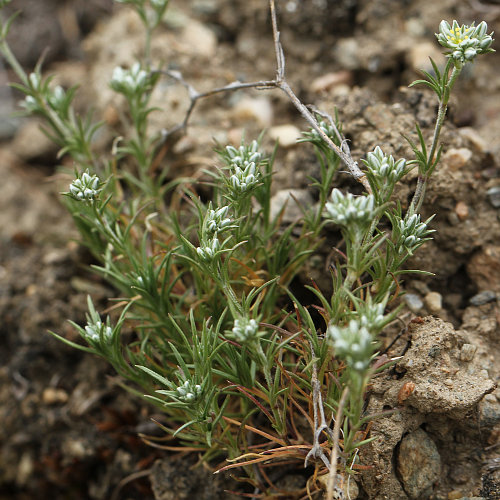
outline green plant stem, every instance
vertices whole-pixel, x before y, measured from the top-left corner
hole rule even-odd
[[[283,433],[282,419],[276,404],[275,391],[274,384],[272,378],[271,372],[268,361],[261,344],[260,339],[257,339],[256,346],[258,357],[262,366],[262,370],[268,389],[269,402],[270,406],[274,419],[273,427],[277,430],[280,435],[284,434]]]
[[[409,216],[419,212],[424,199],[427,183],[431,173],[428,170],[431,170],[435,155],[438,147],[439,139],[443,124],[446,116],[450,93],[453,86],[463,67],[455,65],[441,97],[431,146],[427,161],[427,171],[425,172],[419,172],[416,189],[409,208],[408,213]]]
[[[0,50],[11,67],[22,82],[25,86],[29,86],[28,78],[24,70],[21,66],[12,52],[8,44],[4,39],[0,43]]]

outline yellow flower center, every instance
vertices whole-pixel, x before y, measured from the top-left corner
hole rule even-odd
[[[458,44],[459,44],[465,40],[469,40],[469,36],[468,34],[471,30],[472,28],[464,25],[460,28],[450,29],[449,32],[450,34],[445,37],[453,43]]]

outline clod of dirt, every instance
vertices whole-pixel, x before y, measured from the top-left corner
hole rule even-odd
[[[500,291],[500,245],[488,245],[473,255],[467,267],[468,274],[469,274],[480,290],[487,290]]]
[[[225,494],[219,495],[216,493],[221,491],[219,482],[212,473],[202,467],[186,467],[186,462],[169,459],[170,460],[157,460],[154,464],[151,471],[150,479],[155,497],[155,500],[189,500],[195,498],[201,500],[215,499],[217,495],[220,499],[228,498]]]
[[[464,340],[453,328],[451,324],[429,317],[423,324],[418,326],[413,334],[411,347],[405,356],[398,364],[397,369],[405,374],[400,384],[411,381],[415,384],[415,391],[407,398],[407,403],[422,413],[445,413],[452,418],[460,418],[480,401],[484,395],[493,391],[495,387],[494,382],[488,378],[488,373],[472,361],[468,362],[461,359],[461,350]]]
[[[483,397],[495,389],[495,384],[483,367],[483,357],[474,355],[470,338],[467,331],[456,332],[451,324],[429,316],[421,322],[410,324],[411,346],[392,371],[383,372],[374,380],[368,412],[372,414],[391,409],[397,409],[396,413],[374,420],[371,435],[376,439],[364,449],[362,455],[362,463],[373,468],[362,476],[363,487],[370,498],[393,500],[428,498],[435,482],[438,493],[447,493],[447,475],[460,464],[466,469],[467,479],[478,478],[479,462],[475,464],[476,471],[471,470],[471,455],[479,456],[482,448],[474,410]],[[422,439],[418,440],[421,464],[418,475],[411,466],[417,459],[417,454],[412,459],[414,437],[403,437],[409,432]],[[398,466],[399,479],[394,468],[394,453],[399,447]],[[456,446],[467,449],[467,454],[458,456]],[[466,484],[471,490],[477,488],[478,484]],[[487,424],[495,425],[484,418],[483,430]],[[430,439],[434,442],[435,453],[431,451]],[[417,485],[424,489],[417,495]],[[440,455],[444,470],[439,467]],[[488,417],[493,410],[488,406]],[[426,427],[426,432],[416,429]]]
[[[406,494],[412,499],[427,498],[432,492],[433,486],[439,479],[441,472],[441,459],[435,443],[422,428],[417,430],[405,436],[401,442],[397,462],[397,469]]]

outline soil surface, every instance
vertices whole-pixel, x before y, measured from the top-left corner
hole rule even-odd
[[[102,311],[115,292],[87,269],[93,259],[74,241],[79,236],[59,200],[69,181],[58,173],[57,151],[38,129],[36,121],[9,117],[19,97],[2,87],[0,94],[0,179],[0,499],[231,499],[238,484],[197,464],[197,457],[149,448],[138,435],[156,433],[154,408],[124,392],[106,363],[62,344],[46,332],[51,329],[75,341],[77,334],[65,320],[83,323],[88,293]],[[368,467],[355,478],[360,499],[419,499],[500,498],[500,252],[500,54],[490,54],[468,67],[456,85],[442,139],[444,145],[442,162],[429,187],[423,217],[434,215],[435,236],[412,261],[411,267],[432,271],[435,276],[405,281],[407,309],[399,324],[384,334],[388,356],[403,356],[394,367],[376,376],[370,390],[369,411],[399,410],[373,422],[370,435],[377,438],[361,452],[361,463]],[[442,18],[467,23],[486,20],[490,30],[500,32],[500,4],[496,1],[280,0],[279,19],[288,81],[302,100],[332,114],[336,106],[354,156],[357,160],[377,145],[397,157],[412,157],[401,133],[412,134],[416,120],[427,138],[431,136],[436,108],[435,97],[424,88],[406,88],[421,68],[429,69],[428,55],[443,62],[434,34]],[[105,0],[16,0],[11,7],[23,11],[11,31],[12,49],[29,69],[49,46],[44,67],[61,85],[82,85],[78,106],[86,110],[90,105],[106,122],[98,138],[98,147],[110,148],[110,139],[119,132],[120,102],[106,86],[115,65],[130,65],[143,51],[142,25],[130,9]],[[172,0],[171,11],[152,46],[152,58],[178,71],[200,92],[233,82],[273,79],[276,66],[266,0]],[[276,204],[290,188],[298,199],[315,201],[307,178],[319,170],[312,149],[294,145],[298,131],[307,128],[293,106],[280,91],[248,90],[208,97],[196,106],[186,135],[173,142],[166,156],[172,177],[197,174],[215,164],[214,142],[239,144],[242,134],[253,139],[266,127],[264,146],[270,150],[278,137],[281,143],[275,165]],[[189,102],[184,87],[167,80],[159,86],[154,99],[166,110],[153,115],[153,127],[170,129],[182,121]],[[321,286],[328,286],[328,260],[333,238],[303,272],[304,284],[312,277]],[[405,205],[416,183],[411,174],[395,195]],[[303,471],[292,472],[283,482],[301,486]],[[339,179],[340,187],[357,188],[347,174]],[[3,70],[1,77],[5,82],[13,76]]]

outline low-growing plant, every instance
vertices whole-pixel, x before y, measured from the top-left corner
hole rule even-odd
[[[365,398],[370,378],[392,362],[377,355],[379,333],[398,316],[402,306],[393,307],[401,293],[400,281],[403,274],[422,272],[405,268],[406,261],[431,237],[430,218],[423,221],[420,214],[426,186],[441,157],[440,134],[453,85],[464,66],[479,54],[491,52],[492,34],[487,34],[487,23],[467,26],[442,21],[436,38],[450,52],[443,70],[432,60],[433,73],[413,83],[430,86],[438,98],[439,107],[430,147],[417,124],[415,139],[407,137],[416,157],[396,160],[378,146],[363,159],[363,170],[352,158],[338,119],[321,112],[312,113],[299,101],[284,78],[284,57],[279,38],[274,1],[269,0],[278,69],[276,79],[246,84],[239,82],[199,95],[178,73],[154,67],[150,57],[150,39],[166,13],[168,0],[116,0],[134,7],[146,27],[147,39],[144,59],[127,68],[116,68],[110,78],[110,87],[125,98],[131,125],[129,136],[114,142],[111,155],[95,154],[93,138],[100,125],[89,115],[81,117],[72,108],[76,89],[62,89],[43,76],[39,64],[31,74],[26,74],[10,50],[6,39],[13,17],[2,24],[0,49],[21,82],[12,85],[26,96],[21,104],[27,114],[42,117],[45,131],[74,162],[75,178],[64,195],[65,205],[73,217],[83,243],[100,263],[92,267],[117,289],[121,313],[116,321],[101,319],[89,296],[87,325],[72,324],[84,340],[83,345],[52,334],[73,347],[105,358],[122,378],[124,387],[160,408],[166,417],[159,425],[176,439],[177,447],[201,452],[205,461],[220,457],[230,461],[218,470],[245,468],[249,482],[265,495],[282,494],[265,472],[268,465],[311,464],[315,469],[305,488],[289,495],[312,496],[318,489],[317,477],[330,471],[327,498],[338,492],[336,471],[348,478],[359,466],[359,449],[370,440],[368,423],[376,416],[365,413]],[[217,145],[220,167],[209,173],[212,198],[204,202],[193,179],[168,179],[168,164],[157,169],[158,153],[168,133],[151,134],[148,127],[153,89],[163,77],[173,78],[190,88],[192,105],[181,128],[185,127],[197,98],[247,87],[279,88],[286,93],[311,126],[300,141],[313,145],[320,167],[320,178],[310,180],[319,200],[313,207],[301,207],[303,218],[286,226],[283,222],[284,207],[276,214],[270,209],[274,154],[263,153],[260,138],[234,146]],[[316,304],[302,303],[289,286],[332,226],[341,230],[343,250],[337,249],[335,265],[331,266],[332,293],[327,294],[314,283],[305,287],[315,296]],[[413,168],[419,169],[415,194],[407,209],[391,199],[396,185]],[[342,163],[364,187],[364,194],[357,196],[332,187]]]

